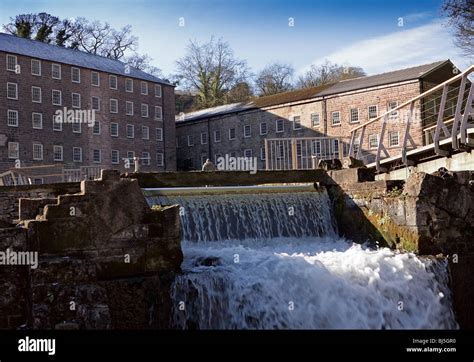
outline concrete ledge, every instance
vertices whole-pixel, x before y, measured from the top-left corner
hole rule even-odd
[[[275,171],[258,171],[254,174],[251,174],[247,171],[218,171],[204,172],[200,171],[180,172],[139,173],[127,173],[121,176],[124,178],[137,179],[141,188],[178,187],[228,186],[246,186],[266,184],[289,183],[316,182],[324,181],[326,177],[326,171],[319,169],[314,170],[297,170]]]

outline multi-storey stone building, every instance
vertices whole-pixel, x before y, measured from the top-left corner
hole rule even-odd
[[[258,157],[258,169],[264,169],[267,165],[267,156],[265,150],[265,140],[312,137],[329,137],[334,138],[329,146],[335,153],[347,151],[351,129],[394,108],[434,86],[452,77],[458,70],[450,61],[446,60],[382,74],[341,81],[335,84],[284,93],[255,99],[251,102],[228,105],[207,109],[178,116],[176,124],[178,169],[199,169],[207,157],[214,161],[222,155]],[[422,128],[435,119],[429,117],[432,104],[438,99],[423,99],[416,103],[416,116],[411,126],[414,140],[417,145],[423,145]],[[386,134],[389,154],[400,153],[402,132],[404,125],[401,115],[394,111],[388,118]],[[367,127],[364,143],[359,146],[367,161],[372,159],[377,147],[380,122]],[[312,148],[306,152],[318,155],[323,145],[319,140],[315,140]],[[298,158],[305,152],[301,144],[297,144]]]
[[[131,160],[131,171],[133,167],[133,157],[140,157],[141,169],[145,171],[174,170],[176,166],[174,86],[163,80],[115,60],[53,45],[0,33],[0,113],[3,117],[0,126],[0,172],[16,167],[62,164],[67,168],[77,168],[81,166],[98,166],[126,171],[125,160]],[[65,117],[61,120],[55,116],[58,112],[71,111],[94,111],[92,124],[81,123],[76,115],[72,123]]]

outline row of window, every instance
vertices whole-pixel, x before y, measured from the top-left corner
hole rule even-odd
[[[18,110],[7,110],[7,125],[11,127],[18,127],[19,123]],[[32,112],[32,129],[43,129],[43,117],[42,113]],[[119,137],[119,124],[115,122],[110,122],[110,135],[113,137]],[[126,132],[127,138],[135,138],[135,126],[132,124],[126,124]],[[79,121],[75,122],[72,122],[72,133],[82,133],[82,123]],[[101,135],[101,125],[100,121],[95,121],[92,128],[92,133],[95,135]],[[148,140],[150,132],[148,126],[141,126],[142,139]],[[53,117],[53,131],[62,131],[63,122],[55,122],[55,117]],[[163,141],[163,128],[155,128],[156,132],[156,141]]]
[[[20,144],[17,142],[8,142],[8,158],[18,160],[20,151],[19,153]],[[33,143],[33,160],[39,161],[43,160],[43,154],[44,148],[42,143]],[[63,161],[63,152],[64,150],[62,145],[53,145],[53,161],[58,162]],[[73,162],[83,162],[83,152],[82,147],[72,147],[72,154]],[[102,150],[98,149],[92,149],[92,159],[94,163],[102,163]],[[140,159],[142,165],[147,166],[151,164],[150,152],[142,152]],[[111,150],[111,164],[120,164],[120,154],[118,150]],[[156,152],[156,166],[164,166],[164,154],[161,152]],[[135,151],[128,151],[127,156],[123,159],[128,159],[132,165],[135,155]]]
[[[320,124],[320,113],[313,113],[311,116],[311,121],[312,127],[318,127]],[[351,123],[357,123],[359,120],[359,109],[350,109],[351,120],[350,118]],[[293,130],[297,130],[301,129],[301,116],[294,116],[292,122],[293,126]],[[276,119],[276,133],[284,133],[284,119]],[[339,110],[332,113],[332,124],[337,125],[341,124],[341,119]],[[250,138],[252,135],[252,130],[251,125],[244,125],[243,132],[244,138]],[[369,118],[376,118],[378,110],[376,105],[374,106],[369,106]],[[268,132],[267,122],[260,122],[260,135],[266,135]],[[236,140],[236,128],[229,128],[228,140]],[[221,133],[219,129],[214,132],[214,142],[219,143],[221,140]],[[208,138],[207,132],[201,132],[201,144],[207,144]],[[188,135],[188,146],[194,146],[194,135]],[[389,110],[397,107],[397,102],[389,102]],[[389,115],[395,117],[397,112],[396,111]]]
[[[19,66],[15,55],[6,54],[6,69],[19,74]],[[37,59],[31,59],[31,74],[35,76],[42,76],[42,62]],[[81,69],[76,67],[71,67],[71,83],[81,83]],[[51,66],[51,78],[61,80],[61,64],[52,63]],[[91,86],[100,87],[100,77],[99,72],[91,71]],[[118,90],[118,79],[116,75],[109,75],[109,88],[113,90]],[[134,81],[130,78],[125,78],[125,91],[132,93],[134,92]],[[148,83],[145,81],[140,81],[140,94],[144,95],[148,95]],[[154,84],[154,89],[155,97],[162,97],[162,87],[158,84]]]
[[[9,83],[7,85],[7,99],[18,100],[18,87],[17,83]],[[31,86],[31,97],[33,103],[42,103],[42,92],[41,87]],[[52,105],[58,106],[62,106],[62,90],[52,90]],[[72,108],[81,108],[81,94],[77,93],[71,93],[71,100]],[[101,107],[101,101],[100,97],[94,96],[91,99],[91,107],[93,110],[100,111]],[[110,98],[109,103],[109,113],[118,113],[118,100],[116,99]],[[149,105],[142,103],[140,109],[141,118],[149,118]],[[126,115],[130,116],[134,116],[134,103],[131,101],[126,101]],[[161,106],[155,106],[155,119],[162,121],[163,115]]]
[[[360,113],[358,108],[351,108],[349,111],[349,123],[358,123],[360,120]],[[370,105],[367,110],[368,112],[368,116],[369,120],[378,117],[378,105]],[[332,125],[335,126],[341,124],[341,111],[333,111],[331,115]],[[312,114],[312,127],[316,127],[320,125],[320,121],[319,114]],[[398,107],[398,101],[390,101],[387,105],[388,112]],[[389,115],[390,118],[394,118],[398,116],[398,111],[392,111]]]

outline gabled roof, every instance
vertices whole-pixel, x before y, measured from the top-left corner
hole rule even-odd
[[[320,92],[317,96],[323,96],[346,92],[366,88],[385,85],[395,83],[413,80],[420,79],[431,71],[450,61],[448,60],[444,60],[433,63],[417,66],[394,71],[381,74],[350,79],[340,81],[334,85]]]
[[[321,86],[281,93],[273,95],[256,98],[249,102],[245,103],[236,103],[209,108],[185,114],[177,117],[177,125],[189,121],[196,121],[224,115],[236,113],[253,109],[268,107],[276,105],[294,102],[341,93],[372,87],[380,86],[412,80],[420,79],[432,71],[445,64],[450,62],[450,60],[444,60],[433,63],[417,66],[394,71],[381,74],[344,80],[334,83]]]
[[[205,109],[187,113],[182,116],[177,116],[177,122],[192,121],[223,115],[235,113],[282,104],[307,100],[317,97],[319,92],[329,87],[334,84],[329,84],[321,86],[314,87],[270,95],[256,98],[248,102],[243,102],[224,105]]]
[[[4,33],[0,33],[0,51],[14,54],[23,55],[39,59],[62,63],[80,67],[88,68],[109,73],[126,76],[163,84],[169,84],[169,82],[132,67],[130,67],[130,73],[126,74],[125,69],[126,64],[118,60],[115,60],[101,56],[91,54],[81,51],[49,44]]]

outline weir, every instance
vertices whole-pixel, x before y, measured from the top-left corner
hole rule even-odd
[[[453,311],[448,283],[447,263],[445,259],[425,258],[384,248],[358,244],[338,236],[331,200],[325,188],[315,189],[306,185],[275,188],[250,187],[246,188],[201,188],[193,192],[181,189],[145,189],[144,193],[150,206],[179,204],[184,258],[181,275],[177,277],[173,285],[172,297],[175,306],[171,327],[187,329],[321,329],[359,328],[366,329],[452,329],[458,327]]]

